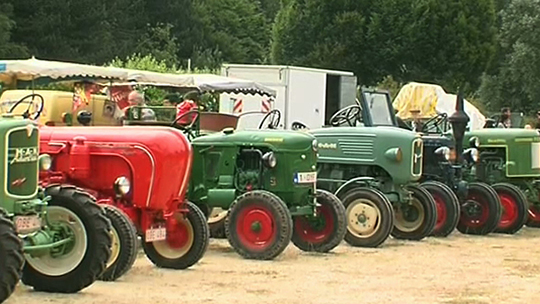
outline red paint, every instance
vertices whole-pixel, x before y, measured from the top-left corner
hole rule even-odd
[[[238,215],[236,229],[239,239],[243,244],[246,247],[251,250],[258,251],[262,251],[270,247],[276,238],[277,234],[277,228],[274,222],[274,217],[270,211],[270,210],[265,207],[258,205],[251,205],[244,208]],[[258,223],[261,229],[255,232],[252,225],[257,223]]]
[[[181,221],[177,221],[174,217],[170,217],[167,221],[166,230],[167,228],[167,242],[171,248],[181,248],[186,245],[189,240],[189,234],[188,229],[185,224]]]
[[[335,228],[335,224],[332,209],[327,205],[323,205],[319,207],[317,209],[319,216],[323,218],[325,222],[325,225],[323,229],[319,230],[314,229],[308,220],[303,216],[297,216],[294,222],[294,226],[296,234],[302,239],[310,243],[315,244],[321,243],[325,241],[330,237],[333,232]]]
[[[460,218],[460,222],[464,225],[473,228],[481,227],[486,223],[489,217],[489,205],[485,198],[476,194],[469,192],[469,197],[468,195],[467,200],[471,200],[477,202],[481,207],[481,212],[480,216],[468,217],[464,212]]]
[[[503,193],[498,193],[503,211],[501,218],[498,225],[499,228],[507,228],[511,226],[518,218],[518,209],[517,204],[514,198],[510,195]]]
[[[447,209],[444,201],[440,195],[438,194],[431,193],[435,201],[437,210],[437,219],[435,227],[434,232],[435,233],[441,230],[444,224],[446,223],[447,219]]]
[[[40,154],[48,153],[53,161],[51,170],[47,172],[40,172],[40,183],[44,185],[54,183],[72,184],[88,191],[97,198],[99,203],[115,205],[124,211],[133,221],[142,233],[154,224],[159,222],[163,223],[174,220],[173,216],[176,212],[185,213],[187,210],[183,204],[191,171],[192,153],[191,145],[182,133],[174,128],[138,126],[112,127],[45,127],[40,128]],[[131,189],[126,197],[117,198],[112,185],[119,176],[125,176],[130,180]]]

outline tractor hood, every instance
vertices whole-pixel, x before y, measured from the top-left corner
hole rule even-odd
[[[539,132],[535,130],[521,129],[516,129],[510,128],[506,129],[500,128],[487,128],[489,129],[474,130],[476,131],[466,132],[464,138],[464,146],[468,148],[470,138],[475,137],[479,138],[480,146],[487,145],[506,145],[511,143],[524,142],[540,142],[540,136]]]
[[[268,146],[275,150],[305,150],[313,147],[315,138],[308,133],[292,131],[268,130],[248,130],[242,131],[224,130],[224,131],[203,136],[197,138],[192,141],[192,145],[212,145],[221,146],[225,145],[236,146]]]

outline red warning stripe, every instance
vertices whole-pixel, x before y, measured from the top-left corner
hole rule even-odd
[[[264,98],[261,103],[261,111],[264,113],[268,113],[270,111],[271,107],[271,101],[268,99]]]
[[[234,102],[233,113],[241,113],[243,109],[243,100],[240,98],[236,98],[238,99],[234,99]]]

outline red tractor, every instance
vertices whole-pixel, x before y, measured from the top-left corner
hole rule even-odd
[[[40,154],[49,154],[52,160],[52,164],[49,170],[40,172],[40,179],[43,184],[63,183],[75,185],[93,194],[100,204],[113,206],[121,210],[131,218],[143,240],[143,248],[148,258],[159,267],[178,269],[185,269],[197,263],[203,256],[208,246],[209,238],[209,229],[204,215],[199,208],[185,199],[191,171],[192,151],[191,145],[181,131],[165,127],[42,127],[40,134]],[[110,261],[109,265],[132,263],[132,250],[122,247],[122,236],[118,236],[119,246],[113,253],[117,261]]]

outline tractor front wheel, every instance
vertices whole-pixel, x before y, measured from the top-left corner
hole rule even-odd
[[[347,225],[344,206],[338,198],[330,192],[318,189],[316,195],[316,199],[319,206],[316,207],[317,216],[309,215],[294,217],[294,229],[292,237],[292,242],[300,249],[304,251],[328,252],[336,247],[343,239],[347,230]]]
[[[202,258],[208,247],[209,243],[209,230],[206,218],[201,210],[194,204],[188,201],[187,205],[188,211],[184,219],[183,214],[175,218],[176,222],[172,227],[167,226],[167,235],[165,240],[150,242],[143,241],[143,249],[148,259],[158,267],[174,269],[185,269],[192,266]]]
[[[514,185],[506,183],[500,183],[492,185],[492,187],[497,193],[501,202],[502,214],[495,232],[499,233],[514,234],[522,228],[526,222],[528,217],[527,199],[524,193],[519,188]]]
[[[454,192],[445,184],[435,181],[429,181],[421,184],[421,186],[427,190],[431,194],[435,201],[437,210],[437,218],[434,230],[431,235],[438,237],[446,237],[455,229],[459,221],[460,209],[459,200]]]
[[[469,184],[468,194],[466,200],[461,205],[461,213],[460,220],[457,227],[458,231],[464,234],[481,235],[486,235],[494,231],[497,227],[501,217],[501,205],[499,197],[493,188],[485,183],[478,182],[474,182]]]
[[[394,223],[394,212],[391,204],[385,195],[378,190],[364,187],[355,187],[345,193],[342,197],[343,204],[346,209],[347,228],[347,232],[345,236],[345,241],[349,244],[356,247],[378,247],[388,238],[392,230]]]
[[[292,218],[286,205],[279,197],[267,191],[258,190],[248,192],[238,197],[231,206],[229,214],[226,218],[225,227],[226,236],[229,242],[236,252],[246,259],[268,260],[272,260],[284,251],[292,238],[293,228]]]
[[[105,214],[104,210],[96,203],[94,198],[76,187],[68,186],[52,185],[45,188],[45,195],[51,197],[46,210],[47,221],[50,225],[50,229],[54,232],[53,240],[71,239],[71,241],[58,246],[38,255],[25,254],[26,262],[23,270],[22,281],[25,285],[32,286],[35,290],[40,291],[63,293],[75,293],[92,284],[104,271],[111,254],[111,225]]]
[[[392,232],[392,236],[397,239],[416,240],[420,240],[428,236],[433,232],[437,218],[437,213],[436,204],[430,193],[425,189],[415,185],[407,185],[407,190],[411,192],[412,198],[409,203],[398,204],[395,208],[395,217],[394,228]]]
[[[111,255],[104,273],[100,275],[100,280],[107,281],[115,281],[127,272],[133,265],[136,259],[137,253],[137,246],[138,238],[135,227],[127,215],[123,211],[116,207],[109,205],[103,205],[107,217],[111,222],[112,226],[111,233],[112,240]]]
[[[19,281],[24,263],[22,244],[21,240],[18,237],[12,222],[5,218],[3,214],[0,213],[0,303],[4,302],[14,291],[16,286]]]

